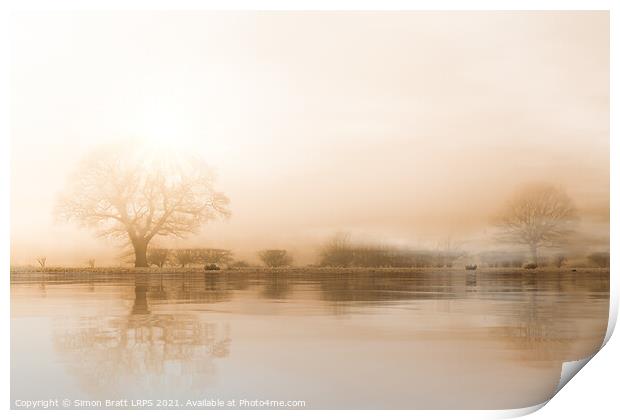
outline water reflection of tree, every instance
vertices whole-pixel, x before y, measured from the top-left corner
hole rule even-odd
[[[277,275],[268,276],[262,280],[263,285],[262,290],[262,296],[267,299],[272,299],[276,300],[285,299],[288,295],[291,289],[291,285],[288,277],[283,276]]]
[[[362,305],[387,304],[391,302],[414,300],[425,300],[429,299],[438,300],[464,298],[466,293],[466,286],[465,281],[455,281],[456,279],[450,272],[442,275],[428,275],[422,276],[412,275],[406,276],[364,275],[344,275],[318,279],[322,299],[336,305]]]
[[[137,279],[135,283],[134,296],[130,312],[124,317],[84,317],[74,324],[58,325],[54,331],[54,344],[72,373],[78,377],[83,389],[96,396],[117,394],[128,386],[144,395],[159,391],[164,397],[167,391],[178,389],[202,389],[210,384],[215,372],[214,359],[226,357],[229,353],[230,333],[227,325],[204,321],[195,314],[187,312],[163,312],[158,307],[167,301],[185,299],[189,301],[212,302],[223,299],[227,296],[222,286],[205,281],[201,289],[195,281],[166,288],[161,282]]]
[[[600,321],[606,318],[607,308],[603,303],[607,302],[609,287],[608,278],[567,276],[556,276],[545,279],[527,278],[520,281],[497,282],[486,287],[500,290],[508,297],[512,296],[512,300],[500,314],[502,326],[490,329],[490,336],[501,338],[507,342],[508,348],[515,350],[518,358],[526,362],[561,362],[580,359],[591,355],[600,345],[605,334],[606,323]],[[589,319],[593,322],[587,324],[580,324]]]
[[[347,313],[355,308],[382,305],[403,301],[415,302],[425,300],[444,301],[448,303],[439,310],[450,312],[454,310],[449,303],[454,300],[469,301],[469,304],[453,306],[464,312],[462,316],[488,315],[494,319],[494,326],[478,328],[488,334],[489,338],[499,339],[511,350],[513,355],[526,362],[558,362],[586,357],[598,348],[605,334],[607,311],[609,276],[562,273],[518,276],[513,273],[504,275],[480,273],[474,276],[461,273],[415,273],[406,277],[378,275],[351,275],[317,279],[321,299],[328,302],[335,313]],[[583,323],[589,319],[591,323]]]

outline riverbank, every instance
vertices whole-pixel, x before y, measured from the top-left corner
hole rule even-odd
[[[542,267],[534,269],[514,268],[500,268],[484,267],[469,271],[462,267],[456,268],[437,267],[421,268],[352,268],[330,267],[294,267],[276,268],[260,267],[232,268],[206,271],[201,267],[165,267],[161,268],[107,267],[86,268],[82,267],[50,267],[43,269],[29,266],[25,267],[15,266],[10,269],[11,275],[30,274],[54,275],[71,274],[77,274],[136,275],[140,274],[153,275],[164,275],[203,274],[210,275],[233,274],[262,275],[277,274],[297,276],[302,275],[310,275],[379,274],[399,274],[403,275],[429,273],[465,273],[473,275],[480,273],[487,274],[516,275],[542,273],[592,273],[609,274],[609,268],[581,267]]]

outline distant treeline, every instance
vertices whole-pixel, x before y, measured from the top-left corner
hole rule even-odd
[[[533,264],[530,256],[524,251],[489,251],[472,254],[460,250],[451,246],[449,242],[442,245],[435,250],[409,250],[395,247],[369,244],[356,244],[351,242],[347,235],[336,235],[323,246],[320,253],[319,265],[326,267],[381,267],[410,268],[452,267],[456,264],[463,266],[469,261],[484,267],[499,268],[518,268]],[[551,266],[560,268],[564,266],[578,262],[583,265],[606,268],[610,265],[609,252],[595,252],[585,256],[568,255],[557,249],[553,254],[538,257],[535,266]]]
[[[455,261],[465,253],[449,248],[440,251],[408,250],[387,246],[367,244],[357,244],[351,243],[346,235],[337,235],[327,242],[321,250],[319,265],[327,267],[393,267],[397,268],[406,267],[452,267]]]
[[[247,262],[233,259],[233,253],[231,250],[214,248],[192,248],[178,249],[158,248],[154,247],[148,250],[147,259],[149,265],[155,265],[159,267],[166,265],[175,265],[183,267],[200,264],[205,266],[209,265],[233,267],[237,267],[241,268],[251,266]],[[279,249],[267,249],[259,252],[258,255],[263,264],[269,267],[282,267],[291,265],[292,259],[287,250]]]
[[[348,247],[324,249],[321,254],[319,265],[327,267],[392,267],[396,268],[413,267],[452,267],[454,263],[462,254],[455,252],[439,252],[419,250],[404,250],[396,248],[382,246],[362,245]]]
[[[468,264],[476,264],[481,267],[498,268],[519,268],[533,265],[526,252],[490,251],[475,253],[468,253],[452,249],[436,250],[410,250],[378,245],[363,245],[331,240],[321,248],[318,263],[319,267],[340,268],[422,268],[462,267]],[[148,265],[161,267],[168,266],[182,267],[215,266],[208,269],[257,267],[257,265],[241,260],[234,259],[232,250],[213,248],[191,248],[175,249],[154,247],[148,250]],[[602,251],[582,255],[557,253],[539,257],[537,267],[589,267],[608,268],[610,264],[610,252]],[[258,256],[264,266],[273,268],[293,266],[293,258],[286,249],[267,249],[257,252]],[[41,270],[48,269],[46,257],[38,257],[36,260]],[[89,259],[84,263],[91,269],[95,269],[95,259]]]
[[[527,261],[527,257],[525,253],[517,252],[495,251],[490,251],[486,252],[483,252],[477,255],[477,259],[482,265],[495,268],[502,267],[506,268],[511,267],[515,268],[522,267]],[[544,259],[540,259],[539,263],[544,263]]]
[[[606,268],[610,266],[610,252],[595,252],[585,255],[572,255],[564,253],[559,250],[554,253],[546,256],[539,256],[537,266],[542,267],[555,267],[559,268],[569,265],[574,265],[575,262],[585,265],[595,267]],[[474,256],[482,265],[495,268],[500,267],[521,267],[530,262],[527,253],[499,251],[492,251],[480,253]]]
[[[437,250],[411,250],[388,246],[367,244],[355,244],[345,238],[335,237],[328,241],[320,250],[318,264],[322,267],[367,268],[436,268],[462,266],[469,262],[473,262],[483,267],[500,268],[519,268],[531,262],[526,252],[490,251],[471,254],[449,247]],[[252,266],[248,262],[234,259],[232,250],[213,248],[195,248],[171,249],[154,247],[148,251],[148,264],[163,267],[164,265],[185,267],[196,265],[212,265],[241,268]],[[597,267],[609,267],[610,259],[608,252],[595,252],[583,257],[568,256],[561,253],[540,257],[537,265],[541,267],[546,266],[561,267],[572,264],[579,259],[586,265]],[[292,265],[293,259],[289,252],[283,249],[266,249],[256,253],[264,266],[271,267],[284,267]]]
[[[161,267],[165,265],[178,265],[182,267],[197,264],[210,264],[227,265],[232,262],[232,251],[224,249],[210,248],[194,248],[178,249],[156,248],[154,247],[148,250],[147,259],[149,265],[155,265]]]

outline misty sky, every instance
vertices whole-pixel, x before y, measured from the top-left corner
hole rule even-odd
[[[12,264],[32,264],[36,255],[47,255],[49,264],[83,264],[88,257],[110,263],[116,261],[118,246],[76,226],[54,221],[53,203],[80,159],[98,144],[139,140],[181,149],[204,157],[218,173],[218,187],[231,198],[232,219],[207,225],[200,234],[185,241],[159,242],[174,246],[211,246],[232,248],[239,257],[252,259],[257,249],[279,247],[291,248],[300,262],[311,262],[315,245],[336,231],[348,231],[356,238],[413,246],[426,246],[449,237],[470,244],[486,241],[489,217],[521,183],[545,181],[563,185],[581,210],[581,229],[594,236],[609,235],[609,18],[607,12],[346,12],[280,13],[226,12],[101,12],[93,13],[33,13],[17,15],[12,33],[11,102],[11,218]]]

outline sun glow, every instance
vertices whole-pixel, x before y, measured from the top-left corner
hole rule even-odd
[[[145,157],[162,161],[179,163],[191,158],[202,158],[210,164],[219,166],[228,155],[228,149],[229,145],[210,129],[208,116],[186,107],[183,101],[176,99],[163,99],[152,100],[144,104],[137,118],[133,138],[137,142]]]
[[[181,107],[175,104],[169,104],[158,101],[150,104],[145,108],[140,122],[140,126],[138,132],[138,138],[154,150],[163,153],[173,153],[178,151],[196,148],[197,142],[191,121],[185,115]]]

